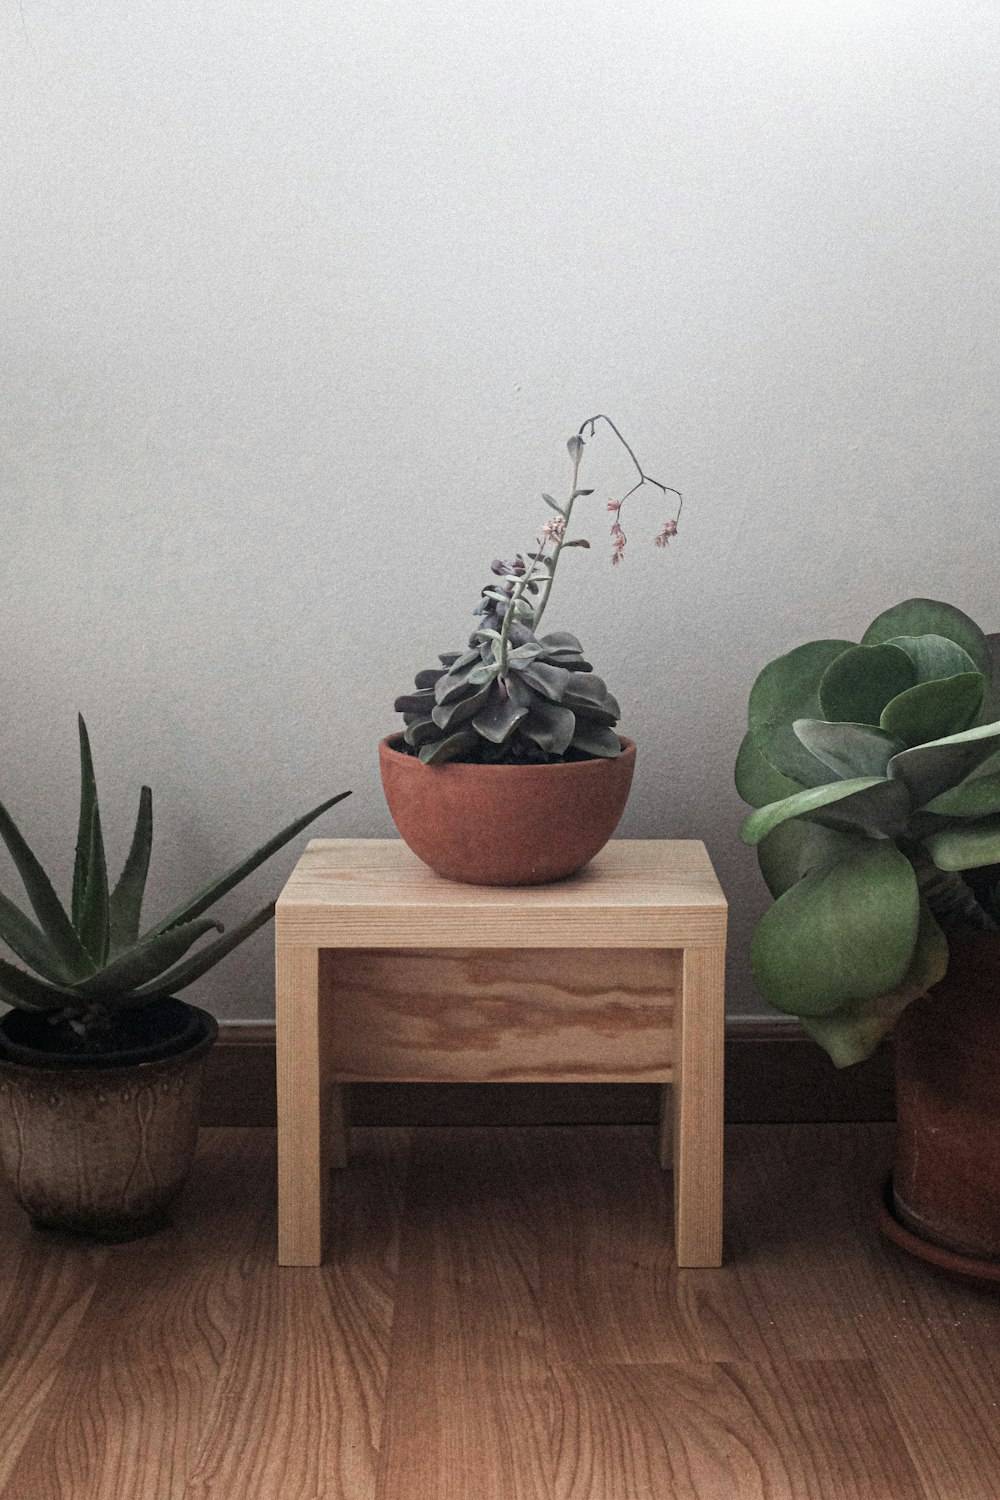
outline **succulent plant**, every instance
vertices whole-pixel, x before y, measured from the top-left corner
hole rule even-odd
[[[858,644],[838,639],[808,642],[768,665],[758,676],[749,699],[749,725],[736,764],[736,784],[742,798],[756,809],[742,825],[743,840],[757,848],[761,871],[775,901],[757,927],[750,950],[754,975],[764,995],[778,1009],[795,1014],[840,1067],[867,1057],[907,1005],[944,976],[950,935],[966,929],[994,929],[1000,916],[1000,636],[987,637],[969,617],[948,604],[911,598],[879,615]]]
[[[113,1028],[116,1013],[140,1007],[177,992],[199,978],[273,916],[273,901],[229,932],[206,911],[323,812],[350,794],[346,791],[328,799],[293,822],[251,854],[140,934],[141,914],[152,844],[152,793],[143,786],[131,846],[117,885],[110,889],[93,761],[86,724],[80,715],[81,798],[71,906],[69,913],[5,807],[0,803],[0,832],[23,883],[38,924],[0,893],[0,937],[33,973],[0,958],[0,1001],[46,1016],[84,1042],[99,1045]],[[224,935],[185,958],[197,940],[213,929]]]
[[[567,445],[573,468],[570,493],[562,505],[548,494],[541,498],[556,515],[541,527],[535,550],[510,561],[493,560],[491,581],[483,589],[474,613],[481,618],[464,651],[441,654],[438,666],[417,672],[414,691],[398,696],[394,708],[404,716],[404,747],[431,766],[455,759],[469,762],[514,764],[618,756],[622,743],[614,728],[620,717],[619,705],[586,659],[577,637],[565,631],[537,634],[563,550],[590,547],[588,540],[566,535],[576,501],[595,492],[578,486],[585,432],[592,437],[598,422],[606,423],[627,451],[640,478],[621,499],[607,502],[612,514],[612,563],[620,564],[627,544],[620,517],[626,499],[646,484],[680,499],[679,493],[647,475],[613,422],[600,415],[587,419]],[[677,534],[677,515],[664,523],[654,541],[664,547]]]

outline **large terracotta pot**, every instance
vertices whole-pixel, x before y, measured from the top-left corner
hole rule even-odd
[[[403,737],[395,734],[380,743],[380,767],[387,803],[400,835],[415,854],[442,877],[465,883],[500,886],[533,885],[561,879],[585,866],[611,838],[623,814],[631,785],[636,755],[634,742],[623,738],[621,756],[573,762],[518,766],[465,764],[456,761],[432,768],[398,749]]]
[[[138,1062],[132,1054],[116,1065],[68,1065],[38,1051],[29,1062],[32,1048],[4,1041],[4,1024],[20,1014],[12,1011],[0,1024],[0,1159],[15,1195],[36,1226],[69,1230],[112,1241],[130,1240],[160,1227],[188,1174],[197,1139],[203,1059],[219,1033],[215,1018],[196,1007],[182,1005],[188,1015],[179,1052]]]
[[[926,996],[908,1006],[895,1027],[895,1051],[898,1133],[893,1178],[892,1210],[896,1219],[919,1240],[958,1257],[953,1266],[945,1257],[925,1256],[951,1269],[963,1270],[960,1259],[1000,1264],[1000,934],[976,933],[952,940],[948,974]]]

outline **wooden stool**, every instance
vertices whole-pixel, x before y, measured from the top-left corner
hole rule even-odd
[[[718,1266],[722,1253],[724,975],[727,905],[702,842],[614,839],[578,876],[546,886],[507,888],[460,885],[433,875],[400,840],[311,840],[278,901],[275,924],[279,1178],[279,1262],[283,1265],[320,1265],[328,1232],[329,1169],[347,1165],[347,1133],[341,1085],[353,1081],[654,1082],[661,1083],[660,1161],[674,1170],[676,1259],[681,1267]]]

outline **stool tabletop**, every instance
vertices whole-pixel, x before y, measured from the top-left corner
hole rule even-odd
[[[308,844],[276,904],[277,941],[293,945],[342,948],[421,947],[558,947],[633,948],[713,945],[726,941],[727,903],[702,841],[613,839],[585,868],[567,879],[544,885],[524,887],[472,886],[449,881],[429,870],[400,839],[314,839]]]

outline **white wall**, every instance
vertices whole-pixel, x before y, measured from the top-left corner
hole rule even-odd
[[[661,510],[634,511],[628,562],[611,573],[603,503],[628,472],[607,442],[594,451],[593,553],[568,556],[548,620],[577,631],[621,701],[641,759],[622,834],[704,836],[734,906],[733,1006],[760,1009],[744,965],[747,931],[765,902],[752,855],[739,845],[731,770],[751,680],[764,661],[810,636],[859,633],[880,607],[917,591],[951,599],[996,629],[1000,9],[991,3],[666,3],[662,0],[381,0],[341,7],[319,0],[221,0],[178,7],[151,0],[3,0],[0,9],[0,261],[3,277],[0,377],[0,788],[55,869],[68,874],[75,828],[75,708],[90,720],[114,847],[122,857],[141,779],[153,783],[158,824],[152,899],[161,908],[321,795],[351,785],[355,793],[317,832],[389,836],[374,750],[413,671],[462,640],[490,558],[528,543],[543,511],[537,494],[566,482],[565,437],[593,411],[615,415],[649,467],[687,494],[682,536],[666,555],[648,546]],[[267,933],[198,987],[203,1001],[231,1018],[267,1015],[273,1002]],[[283,855],[232,910],[281,883],[293,859]]]

